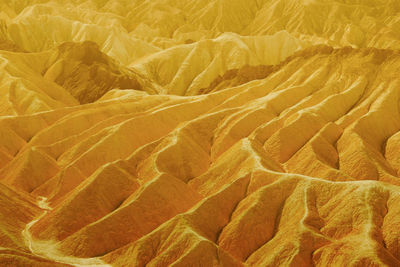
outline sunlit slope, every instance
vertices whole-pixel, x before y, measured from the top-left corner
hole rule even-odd
[[[349,45],[359,47],[399,48],[399,2],[394,0],[348,1],[308,0],[304,1],[286,0],[254,0],[250,1],[236,0],[214,0],[210,1],[172,0],[145,1],[141,0],[129,1],[120,0],[88,1],[38,0],[6,2],[2,3],[2,16],[8,26],[4,30],[10,39],[22,47],[31,51],[47,49],[61,42],[91,40],[96,42],[109,53],[119,59],[125,57],[132,58],[154,52],[155,47],[165,48],[190,41],[196,41],[207,38],[214,38],[225,32],[232,32],[244,35],[270,35],[285,29],[291,34],[299,38],[325,42],[337,46]],[[27,36],[33,36],[33,40]]]
[[[51,53],[46,52],[25,54],[21,52],[10,52],[4,50],[0,52],[1,69],[0,80],[0,115],[18,115],[54,109],[78,104],[78,102],[63,88],[45,79],[42,74],[49,65],[49,60]]]
[[[186,97],[148,94],[142,91],[128,90],[111,90],[96,102],[22,117],[5,118],[0,121],[2,134],[10,138],[0,146],[3,153],[1,175],[2,183],[33,196],[47,197],[52,209],[30,228],[33,237],[40,240],[56,240],[58,253],[78,257],[95,257],[105,255],[102,259],[116,266],[170,265],[189,266],[199,262],[207,266],[313,265],[324,266],[331,264],[343,266],[357,263],[395,266],[399,264],[398,239],[399,179],[400,166],[396,155],[399,145],[399,81],[400,55],[397,51],[373,49],[333,49],[327,46],[317,46],[299,52],[266,72],[264,77],[250,81],[237,81],[235,86],[204,95]],[[37,125],[28,130],[23,125]]]
[[[100,51],[98,45],[92,42],[85,42],[81,43],[65,43],[56,48],[44,52],[32,53],[0,51],[1,70],[0,89],[0,115],[21,115],[67,107],[94,102],[111,89],[131,89],[142,90],[152,93],[156,93],[160,90],[158,85],[133,69],[126,68],[116,61]]]
[[[400,51],[400,2],[393,0],[213,0],[207,1],[173,0],[16,0],[0,2],[0,266],[268,266],[400,266],[400,178]]]
[[[166,0],[162,1],[124,1],[120,0],[104,1],[32,1],[1,2],[0,22],[0,48],[13,51],[40,52],[56,48],[66,42],[77,42],[91,41],[98,44],[100,50],[123,66],[139,72],[162,87],[155,91],[162,93],[184,95],[195,95],[201,93],[203,88],[207,88],[214,79],[231,69],[236,69],[248,65],[267,65],[276,64],[299,49],[315,44],[328,44],[334,47],[348,46],[399,49],[400,28],[399,5],[397,1],[300,1],[286,0],[244,1],[240,0],[230,1],[221,0],[192,2],[187,0],[181,1]],[[60,107],[60,103],[43,100],[44,96],[35,96],[31,94],[30,101],[40,102],[36,108],[22,107],[18,114]],[[11,107],[2,113],[12,114]]]
[[[0,184],[0,230],[0,242],[1,246],[0,253],[0,266],[29,266],[38,267],[43,266],[47,267],[54,266],[70,266],[68,265],[60,264],[51,260],[34,255],[32,255],[28,244],[24,241],[23,230],[25,229],[25,225],[31,221],[42,212],[39,207],[36,206],[35,199],[23,193],[19,193],[9,188],[2,184]]]
[[[281,32],[272,36],[260,37],[241,37],[236,35],[228,34],[212,40],[206,40],[191,44],[182,45],[156,53],[129,66],[125,66],[115,59],[101,52],[97,44],[93,42],[73,43],[65,43],[53,49],[37,53],[12,52],[4,50],[0,52],[0,58],[4,62],[0,67],[3,71],[3,77],[0,82],[2,96],[0,105],[2,115],[26,114],[95,101],[111,89],[133,89],[146,91],[150,93],[160,93],[182,95],[196,95],[202,93],[202,89],[208,87],[212,81],[230,69],[240,68],[246,65],[267,65],[276,64],[306,45],[285,32]]]
[[[164,89],[159,93],[182,95],[195,95],[203,93],[202,89],[208,87],[212,81],[229,70],[240,68],[247,65],[255,66],[260,65],[274,65],[279,63],[290,55],[304,47],[310,44],[299,40],[284,31],[282,31],[270,36],[241,36],[231,33],[226,33],[215,39],[203,40],[195,43],[176,46],[154,54],[131,65],[131,67],[160,85]]]

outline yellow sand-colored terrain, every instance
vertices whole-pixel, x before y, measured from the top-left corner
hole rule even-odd
[[[224,266],[321,266],[400,266],[400,2],[396,0],[14,0],[0,0],[0,266],[107,266],[124,267],[147,266],[159,267]]]

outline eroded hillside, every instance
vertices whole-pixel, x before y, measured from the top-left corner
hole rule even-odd
[[[400,157],[398,153],[400,146],[400,5],[397,1],[253,0],[249,1],[99,0],[84,1],[42,0],[0,1],[0,247],[0,266],[396,266],[400,266]]]

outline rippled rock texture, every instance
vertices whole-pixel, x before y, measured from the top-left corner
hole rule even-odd
[[[203,1],[181,0],[94,0],[86,1],[48,0],[0,1],[0,266],[262,266],[400,266],[400,2],[393,0],[217,0]]]

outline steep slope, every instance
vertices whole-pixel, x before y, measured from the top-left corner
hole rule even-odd
[[[399,21],[398,12],[400,7],[397,1],[364,1],[360,2],[332,1],[257,0],[248,2],[241,0],[230,1],[218,0],[195,4],[191,1],[128,1],[118,0],[96,1],[79,1],[49,0],[37,1],[32,0],[13,3],[3,3],[2,29],[0,37],[26,51],[37,52],[54,48],[65,42],[76,42],[91,41],[97,43],[102,52],[119,61],[122,65],[132,67],[164,87],[157,92],[194,95],[199,93],[199,89],[208,87],[210,82],[230,69],[240,68],[246,65],[265,65],[276,64],[302,47],[318,44],[328,44],[334,47],[348,46],[399,49]]]
[[[362,266],[400,266],[399,228],[400,196],[400,77],[399,2],[394,0],[306,0],[213,0],[209,1],[169,0],[19,0],[0,2],[0,266]]]
[[[48,80],[53,81],[64,88],[82,104],[93,102],[98,99],[111,89],[127,89],[144,90],[143,87],[150,92],[155,92],[151,82],[142,77],[130,70],[119,65],[106,55],[100,51],[97,44],[92,42],[85,42],[81,44],[69,43],[65,43],[58,47],[57,55],[49,68],[45,71],[44,78]]]
[[[122,66],[100,51],[96,43],[88,42],[81,43],[65,43],[53,50],[37,53],[12,52],[4,50],[0,52],[2,75],[0,82],[1,105],[0,110],[0,115],[21,115],[73,106],[82,103],[94,102],[111,89],[128,89],[145,90],[150,93],[157,93],[158,85],[135,71]]]
[[[298,40],[286,32],[282,31],[271,36],[253,37],[245,37],[233,34],[226,33],[215,39],[204,40],[191,44],[181,45],[156,53],[137,62],[130,66],[136,69],[162,86],[163,90],[161,93],[183,95],[196,95],[201,93],[200,89],[208,86],[217,76],[225,73],[226,71],[248,65],[275,65],[307,44]]]
[[[398,39],[398,12],[400,7],[398,2],[394,0],[351,1],[345,0],[311,0],[307,1],[279,0],[230,1],[224,0],[216,0],[194,3],[189,0],[142,1],[109,0],[101,1],[30,0],[2,3],[3,17],[6,22],[5,34],[19,46],[29,51],[41,51],[67,41],[79,42],[89,40],[100,44],[103,50],[124,63],[123,57],[138,57],[156,52],[157,47],[165,48],[193,41],[218,37],[225,32],[233,32],[242,35],[271,35],[282,30],[286,30],[297,38],[339,46],[390,48],[399,48]],[[28,29],[34,32],[35,40],[30,42],[26,38]],[[135,52],[130,42],[140,46],[139,52]],[[58,31],[57,25],[61,25],[62,32]],[[42,27],[43,22],[47,22],[46,28]],[[120,45],[119,49],[115,49],[115,44]]]
[[[24,238],[24,233],[25,225],[32,220],[42,212],[35,204],[34,199],[23,194],[20,194],[8,188],[4,185],[0,183],[0,244],[1,248],[0,253],[0,260],[1,266],[32,266],[36,267],[43,266],[70,266],[59,263],[31,254],[29,245]]]
[[[395,266],[398,262],[397,233],[392,230],[397,220],[389,220],[400,206],[396,201],[398,192],[398,166],[394,152],[397,146],[396,137],[400,129],[399,112],[399,85],[396,74],[400,69],[400,52],[391,50],[342,48],[337,50],[327,46],[316,46],[296,53],[278,65],[253,67],[265,71],[255,80],[240,76],[245,70],[230,71],[228,83],[222,82],[226,88],[206,95],[187,97],[152,95],[131,90],[119,95],[116,90],[110,91],[95,103],[30,116],[3,119],[4,128],[26,141],[2,144],[2,151],[15,151],[1,170],[4,183],[37,196],[48,197],[52,208],[29,229],[34,238],[58,241],[58,252],[80,257],[95,257],[107,254],[102,259],[118,266],[166,265],[171,264],[186,266],[193,264],[204,254],[204,265],[249,266],[269,265],[347,265],[357,261],[372,264]],[[28,133],[22,132],[23,126],[41,118],[49,122]],[[365,250],[358,250],[360,242],[370,244]],[[35,170],[27,180],[27,170]],[[375,182],[356,182],[356,180],[375,180]],[[353,218],[349,214],[360,214]]]
[[[48,60],[51,55],[51,52],[32,53],[12,52],[4,50],[0,50],[1,73],[0,84],[0,115],[19,115],[28,114],[70,106],[78,104],[77,100],[72,97],[65,89],[43,78],[42,73],[48,66]]]

